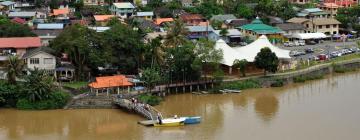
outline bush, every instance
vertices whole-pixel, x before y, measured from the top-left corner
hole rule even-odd
[[[52,93],[49,99],[38,101],[32,102],[25,98],[19,99],[16,105],[16,106],[18,109],[31,110],[38,110],[53,109],[57,109],[61,108],[66,104],[70,97],[69,94],[65,93],[61,91],[56,91]]]
[[[160,103],[162,100],[162,98],[157,96],[150,95],[144,94],[141,95],[137,98],[142,102],[148,104],[152,106],[160,104]]]
[[[335,65],[336,66],[333,66],[335,74],[336,73],[343,73],[351,71],[355,71],[357,69],[351,68],[347,68],[343,66],[339,66]]]
[[[293,80],[295,83],[302,83],[306,81],[319,79],[323,79],[324,75],[325,74],[317,74],[317,75],[303,76],[305,75],[294,77]]]
[[[274,87],[280,87],[284,86],[284,81],[281,79],[276,79],[275,82],[271,83],[271,85],[269,86]]]
[[[241,81],[232,82],[222,83],[219,88],[221,89],[225,89],[240,90],[248,89],[253,88],[260,88],[261,86],[260,82],[258,80],[250,79],[249,80]]]

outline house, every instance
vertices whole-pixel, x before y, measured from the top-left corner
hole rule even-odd
[[[11,22],[19,24],[26,24],[27,21],[21,18],[17,17],[16,17],[12,19]]]
[[[163,25],[163,24],[172,22],[175,20],[172,18],[156,18],[155,20],[154,18],[154,23],[159,26]]]
[[[69,14],[70,12],[68,8],[60,8],[58,9],[53,9],[53,16],[55,16],[55,19],[69,19]]]
[[[339,8],[341,7],[334,3],[321,3],[317,5],[318,8],[329,13],[330,13],[331,16],[334,17],[336,16],[338,8]]]
[[[10,12],[8,15],[9,18],[12,19],[18,17],[16,18],[21,18],[27,20],[27,21],[33,19],[35,17],[36,13],[37,12]]]
[[[148,20],[152,20],[152,19],[154,15],[154,13],[152,12],[137,12],[136,15],[137,18],[142,18]]]
[[[272,26],[277,26],[275,25],[280,24],[284,23],[284,20],[279,17],[271,16],[266,17],[269,19],[269,24]]]
[[[36,29],[31,32],[35,33],[41,40],[42,47],[43,46],[48,46],[50,42],[51,41],[57,37],[63,30],[64,28],[64,24],[60,23],[41,23],[37,25]]]
[[[359,4],[359,2],[358,4],[359,0],[323,0],[324,3],[334,3],[339,6],[344,7],[349,7],[354,6]]]
[[[312,19],[298,18],[293,18],[291,19],[290,19],[286,22],[293,23],[297,23],[301,24],[306,27],[307,32],[310,33],[317,33],[317,32],[326,34],[327,35],[338,34],[339,32],[339,26],[341,23],[335,19],[333,18],[318,18],[311,20]]]
[[[95,27],[97,26],[93,27],[88,26],[88,28],[96,31],[97,32],[105,32],[105,31],[110,29],[110,27]]]
[[[306,4],[312,1],[310,0],[290,0],[291,3],[302,4]]]
[[[237,27],[244,35],[249,37],[250,39],[254,40],[261,36],[261,35],[265,35],[273,42],[281,42],[283,39],[282,32],[284,32],[280,29],[276,27],[273,27],[269,25],[264,24],[258,17],[250,23],[239,27]]]
[[[183,14],[179,17],[186,25],[191,26],[203,25],[205,24],[202,24],[206,22],[207,24],[207,21],[202,15],[198,14]]]
[[[38,47],[40,48],[35,48],[28,51],[23,55],[22,59],[24,59],[26,66],[27,69],[33,70],[36,68],[40,70],[44,70],[50,74],[51,75],[55,74],[56,62],[55,50],[52,49],[48,47]]]
[[[237,43],[241,42],[241,38],[243,37],[241,32],[237,29],[227,29],[227,33],[224,37],[220,34],[221,30],[215,30],[209,35],[209,39],[213,40],[214,41],[218,41],[216,40],[222,39],[227,43]]]
[[[309,9],[304,9],[298,13],[297,12],[297,17],[309,19],[316,18],[327,18],[331,17],[331,14],[322,10],[318,8],[307,8]]]
[[[106,95],[108,95],[112,93],[118,93],[116,94],[125,93],[129,93],[130,91],[130,86],[131,88],[134,84],[130,82],[129,83],[130,79],[126,77],[124,76],[126,75],[117,75],[113,76],[108,76],[96,77],[95,81],[90,83],[89,84],[88,86],[90,87],[91,93],[96,93],[97,96],[100,93],[106,93]]]
[[[128,2],[123,2],[119,3],[113,3],[113,5],[111,5],[110,10],[112,13],[112,14],[122,18],[127,18],[133,15],[134,13],[135,7],[132,3]]]
[[[224,28],[232,29],[236,27],[239,27],[250,23],[249,22],[247,19],[229,19],[231,20],[227,20],[224,22],[226,27]]]
[[[28,50],[32,48],[36,48],[41,47],[41,42],[39,37],[12,37],[8,38],[0,38],[0,61],[8,60],[7,59],[9,55],[16,55],[20,57],[22,57]]]
[[[194,5],[193,4],[193,0],[182,0],[180,1],[183,7],[193,7]]]
[[[105,5],[105,0],[83,0],[84,5],[98,5],[102,6]]]
[[[140,31],[141,29],[141,31],[146,33],[149,32],[160,31],[160,27],[155,24],[150,20],[148,20],[141,18],[135,18],[132,20],[138,23],[138,27]]]
[[[94,15],[94,17],[96,25],[101,26],[106,26],[108,22],[111,18],[116,17],[113,15]]]
[[[228,20],[232,20],[237,19],[233,14],[227,14],[223,15],[213,15],[210,19],[210,21],[217,21],[224,22]]]
[[[0,2],[0,6],[2,6],[4,11],[11,11],[15,9],[15,5],[16,3],[12,1],[2,1],[4,2]]]
[[[187,28],[189,32],[188,34],[188,38],[191,39],[207,38],[208,38],[209,34],[210,34],[215,30],[210,26],[188,26],[184,27]]]
[[[302,33],[306,33],[306,27],[299,23],[283,23],[281,24],[277,24],[276,27],[277,27],[283,31],[283,33],[284,37],[289,38],[290,38],[295,34]]]

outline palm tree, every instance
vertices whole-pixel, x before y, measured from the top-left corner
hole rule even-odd
[[[151,68],[153,68],[153,67],[155,63],[155,62],[160,65],[163,64],[164,60],[164,54],[165,56],[164,52],[165,53],[162,45],[161,44],[161,38],[158,37],[158,38],[153,39],[150,44],[149,46],[150,50],[149,52],[151,56]]]
[[[7,78],[9,83],[12,84],[16,84],[16,77],[17,77],[21,76],[23,68],[24,68],[24,63],[20,58],[19,60],[18,56],[10,56],[8,57],[7,74]]]
[[[164,43],[165,47],[171,47],[169,48],[181,46],[182,45],[186,43],[187,41],[186,37],[188,33],[188,31],[185,27],[184,23],[181,20],[177,19],[176,19],[172,25],[170,27],[165,38],[165,42]]]

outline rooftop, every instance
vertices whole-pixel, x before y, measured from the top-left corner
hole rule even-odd
[[[264,24],[261,20],[257,18],[257,19],[254,20],[249,24],[244,25],[240,27],[241,29],[248,30],[258,33],[264,34],[275,33],[279,33],[282,31],[278,28],[274,27]]]
[[[189,29],[189,32],[205,32],[207,31],[210,32],[215,30],[210,26],[186,26],[185,28]]]
[[[67,8],[63,8],[61,9],[53,9],[53,15],[57,16],[58,15],[62,15],[69,14],[69,9]]]
[[[277,24],[276,26],[282,30],[286,31],[293,30],[304,30],[305,28],[302,24],[296,23],[285,23],[281,24]]]
[[[106,21],[116,16],[112,15],[94,15],[95,22],[96,21]]]
[[[294,23],[302,23],[307,21],[310,19],[302,18],[293,17],[295,18],[290,18],[292,19],[287,20],[287,22]]]
[[[320,12],[324,11],[318,8],[309,8],[307,9],[302,10],[302,12],[311,13]]]
[[[134,9],[135,7],[132,3],[128,2],[121,2],[119,3],[113,3],[113,5],[117,8],[121,8]]]
[[[41,47],[40,37],[12,37],[10,38],[0,38],[0,48],[13,48],[20,49],[36,47]]]
[[[180,18],[184,21],[191,20],[201,20],[205,18],[201,15],[199,14],[183,14],[181,16],[180,14]]]
[[[156,18],[154,21],[155,24],[158,25],[162,24],[164,22],[171,22],[175,20],[172,18]]]
[[[225,22],[223,21],[235,19],[237,18],[232,14],[227,14],[223,15],[213,15],[210,20],[215,20]]]
[[[7,6],[9,6],[17,3],[10,1],[2,1],[4,2],[0,2],[0,5]]]
[[[37,29],[49,29],[58,30],[62,30],[64,28],[64,24],[60,23],[41,23],[37,25]]]
[[[123,75],[117,75],[113,76],[110,76],[96,77],[96,80],[88,85],[92,88],[102,88],[117,87],[132,86],[133,84],[128,81],[130,80]]]
[[[26,20],[23,19],[18,17],[16,17],[11,20],[13,23],[24,24],[26,23]]]
[[[10,12],[8,16],[11,17],[34,17],[36,14],[36,12]]]
[[[40,52],[48,53],[49,54],[53,55],[55,54],[55,50],[52,49],[48,47],[38,47],[40,48],[35,48],[28,51],[21,57],[23,58],[27,58],[32,56]]]
[[[136,15],[141,17],[142,16],[152,16],[155,14],[152,12],[137,12],[137,14]]]
[[[328,25],[337,24],[341,24],[339,21],[333,18],[317,18],[313,20],[313,23],[316,25]]]

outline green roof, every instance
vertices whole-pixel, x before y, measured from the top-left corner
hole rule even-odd
[[[261,20],[257,18],[257,19],[254,20],[249,24],[244,25],[238,28],[241,28],[239,29],[250,30],[257,33],[262,34],[267,34],[278,33],[282,32],[282,30],[278,28],[274,27],[264,24]]]

